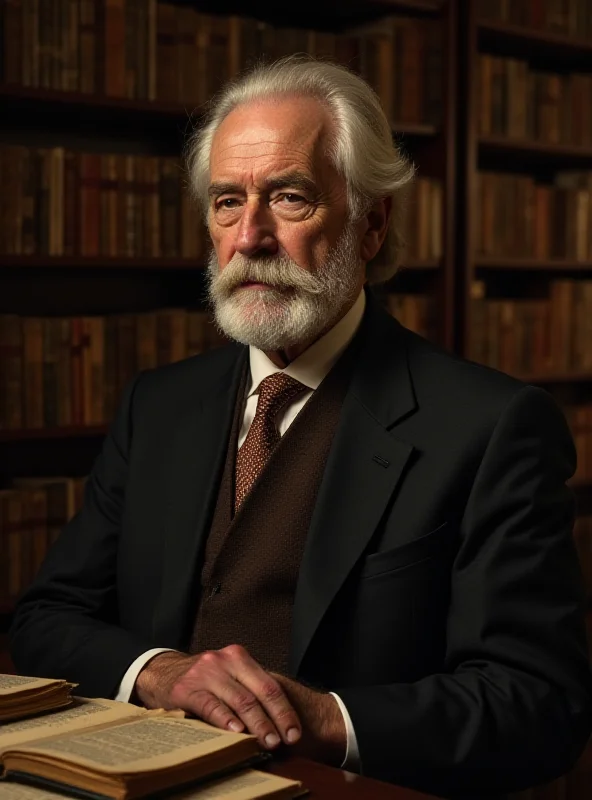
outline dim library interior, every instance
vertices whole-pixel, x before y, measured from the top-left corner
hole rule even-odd
[[[224,343],[204,306],[206,230],[187,188],[182,152],[188,135],[221,84],[263,56],[267,61],[298,51],[332,59],[361,73],[378,93],[397,142],[417,166],[403,265],[391,282],[376,291],[384,305],[406,326],[471,360],[486,364],[549,390],[562,405],[576,441],[579,465],[572,482],[577,501],[576,542],[589,597],[592,601],[592,2],[588,0],[346,0],[277,4],[255,19],[252,4],[231,0],[221,8],[210,0],[10,0],[1,4],[0,125],[0,582],[0,673],[12,670],[5,637],[15,599],[32,578],[52,542],[80,505],[85,482],[125,384],[136,372],[191,356]],[[553,784],[521,793],[522,800],[584,800],[592,780],[592,742],[574,770]],[[588,616],[592,643],[592,602]]]

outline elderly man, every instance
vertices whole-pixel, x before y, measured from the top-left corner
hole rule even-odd
[[[213,249],[209,262],[210,296],[218,325],[236,343],[215,352],[141,374],[129,385],[90,478],[82,511],[66,528],[18,607],[11,635],[15,664],[24,673],[62,676],[79,683],[80,694],[132,699],[149,707],[180,707],[222,728],[255,733],[267,749],[284,749],[450,798],[489,796],[551,780],[573,765],[591,732],[592,694],[583,623],[580,575],[571,536],[574,508],[566,482],[574,472],[575,452],[564,418],[548,394],[493,370],[455,358],[403,328],[379,308],[364,284],[387,278],[400,246],[399,216],[413,170],[397,150],[377,98],[362,80],[336,65],[294,58],[251,71],[222,93],[189,148],[190,179],[205,208]]]

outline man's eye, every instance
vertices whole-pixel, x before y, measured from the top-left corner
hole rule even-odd
[[[289,205],[300,202],[304,202],[304,198],[299,195],[291,193],[286,193],[281,195],[282,199],[287,201]]]
[[[239,201],[235,198],[225,198],[217,203],[217,209],[225,208],[226,209],[235,208]]]

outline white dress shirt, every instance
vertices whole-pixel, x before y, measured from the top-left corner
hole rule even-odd
[[[300,394],[280,411],[276,422],[279,433],[282,437],[299,412],[303,408],[354,336],[362,319],[365,307],[365,295],[363,289],[354,304],[344,317],[331,329],[284,369],[280,370],[263,352],[253,347],[249,348],[250,372],[245,409],[238,441],[239,449],[244,441],[255,415],[258,399],[259,386],[265,378],[277,372],[282,371],[308,387],[309,391]],[[171,648],[154,648],[140,655],[130,666],[124,675],[115,698],[119,701],[129,702],[138,674],[148,661],[159,653],[169,651]],[[351,771],[359,771],[359,752],[353,724],[344,703],[338,695],[331,693],[337,702],[343,716],[347,732],[347,744],[345,758],[341,766]]]

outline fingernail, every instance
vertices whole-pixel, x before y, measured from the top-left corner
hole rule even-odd
[[[265,743],[268,748],[273,748],[278,745],[280,741],[279,737],[275,734],[269,733],[265,738]]]
[[[232,721],[228,723],[228,728],[237,733],[239,733],[243,731],[243,726],[239,723],[235,721]]]
[[[300,737],[300,732],[295,728],[290,728],[287,732],[286,736],[288,743],[295,743]]]

